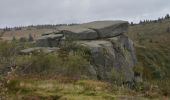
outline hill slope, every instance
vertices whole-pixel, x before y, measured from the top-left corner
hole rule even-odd
[[[136,50],[139,64],[137,65],[143,67],[143,74],[144,78],[169,78],[170,76],[169,72],[170,72],[170,33],[168,29],[170,26],[170,19],[167,19],[160,22],[152,22],[130,26],[128,34],[129,36],[135,43]]]

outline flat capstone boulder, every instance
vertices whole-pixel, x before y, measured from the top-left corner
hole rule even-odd
[[[93,22],[87,23],[71,26],[63,26],[58,28],[60,32],[61,31],[66,37],[67,38],[72,38],[76,40],[90,40],[106,38],[114,37],[127,32],[128,26],[128,22],[124,21],[97,21]]]

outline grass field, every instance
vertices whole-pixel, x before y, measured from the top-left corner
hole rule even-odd
[[[163,98],[165,97],[157,98],[144,98],[143,95],[140,94],[130,90],[130,89],[123,87],[116,87],[118,86],[113,87],[113,85],[110,85],[110,83],[98,81],[90,80],[80,80],[73,83],[68,82],[63,82],[56,80],[50,80],[28,79],[24,79],[20,80],[18,79],[16,80],[12,80],[10,84],[8,84],[12,86],[10,90],[10,96],[9,100],[158,100]]]

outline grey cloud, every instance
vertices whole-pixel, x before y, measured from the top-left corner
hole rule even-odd
[[[170,12],[170,0],[0,0],[0,27],[10,26],[14,26],[35,24],[48,24],[69,23],[78,23],[97,20],[114,20],[119,19],[138,22],[141,19],[145,19],[147,18],[152,19],[156,19],[157,17],[164,16],[165,14]]]

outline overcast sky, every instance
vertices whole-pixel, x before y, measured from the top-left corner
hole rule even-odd
[[[157,18],[165,15],[170,12],[170,0],[0,0],[0,27],[11,26],[30,25],[35,24],[33,25],[40,24],[50,24],[71,23],[79,23],[92,21],[99,20],[124,20],[138,22],[139,20],[146,19],[157,19]]]

